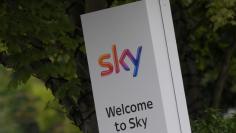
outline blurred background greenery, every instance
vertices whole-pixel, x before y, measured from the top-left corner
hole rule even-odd
[[[31,77],[26,84],[19,85],[17,89],[12,89],[8,87],[8,85],[12,71],[11,69],[7,69],[0,65],[0,133],[39,133],[37,132],[44,133],[80,133],[79,128],[73,125],[71,121],[69,121],[67,117],[64,116],[64,113],[60,106],[51,93],[44,85],[40,80],[34,77]]]

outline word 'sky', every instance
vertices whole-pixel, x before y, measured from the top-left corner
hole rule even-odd
[[[136,77],[138,75],[140,60],[142,50],[142,46],[140,46],[137,48],[137,52],[135,58],[129,49],[124,49],[120,57],[121,58],[118,58],[117,47],[116,49],[116,44],[113,44],[112,47],[112,55],[111,54],[107,53],[103,54],[99,56],[98,63],[98,64],[102,67],[107,69],[101,72],[101,76],[106,76],[112,74],[115,69],[115,73],[119,73],[120,71],[120,65],[122,66],[124,70],[129,71],[130,71],[130,68],[125,61],[126,58],[128,57],[134,66],[133,77]],[[110,57],[112,56],[113,60],[113,62],[109,62],[108,59],[112,58]]]

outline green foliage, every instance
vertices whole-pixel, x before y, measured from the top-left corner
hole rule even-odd
[[[231,118],[224,118],[218,111],[211,109],[209,109],[209,110],[205,112],[205,114],[204,118],[197,120],[196,120],[192,122],[192,127],[193,133],[235,133],[236,129],[236,114]]]
[[[20,86],[20,92],[18,89],[10,90],[7,87],[7,85],[10,80],[11,70],[7,70],[0,66],[0,107],[1,105],[0,114],[0,132],[3,133],[26,133],[24,132],[31,133],[39,132],[46,133],[80,133],[79,129],[72,124],[69,120],[65,118],[64,112],[61,112],[61,107],[52,95],[50,91],[46,89],[41,81],[33,77],[31,77],[29,81],[25,84]],[[51,105],[47,105],[48,102]]]
[[[174,19],[175,28],[181,63],[182,69],[184,76],[186,92],[190,95],[186,97],[190,100],[188,101],[194,103],[198,102],[198,106],[202,109],[210,106],[213,101],[213,95],[218,91],[220,86],[217,86],[217,83],[222,82],[223,84],[223,90],[222,95],[226,104],[233,103],[231,98],[234,97],[235,93],[229,89],[235,86],[236,79],[235,62],[236,57],[235,53],[235,47],[236,43],[235,39],[236,33],[236,27],[235,23],[236,19],[236,0],[215,0],[211,1],[207,0],[194,1],[190,0],[172,0],[172,11]],[[220,73],[226,69],[226,73],[225,71],[224,74]],[[224,79],[220,81],[216,81],[221,78]],[[204,99],[204,101],[199,101],[199,99]],[[195,106],[194,104],[190,103],[188,104]],[[202,110],[198,110],[195,112],[199,112]],[[193,90],[196,93],[192,94]],[[221,77],[227,77],[225,79]],[[227,97],[230,95],[231,97]]]
[[[74,55],[76,49],[81,41],[78,37],[72,35],[75,28],[71,23],[68,16],[65,14],[65,10],[68,3],[63,0],[44,0],[40,1],[26,0],[17,0],[11,3],[6,1],[1,2],[0,15],[0,40],[2,40],[0,44],[0,51],[5,52],[8,56],[7,63],[13,65],[15,72],[12,76],[13,78],[12,84],[15,83],[14,87],[21,82],[25,83],[29,78],[31,74],[39,75],[41,79],[46,79],[50,76],[55,77],[64,77],[69,80],[75,78],[76,78],[76,69]],[[41,61],[47,59],[49,60],[46,63]]]
[[[70,20],[70,18],[66,13],[66,8],[70,5],[69,1],[63,0],[43,0],[39,1],[27,0],[18,0],[12,1],[2,0],[0,6],[0,51],[6,58],[3,60],[7,67],[13,68],[14,71],[11,75],[11,80],[8,87],[14,89],[27,82],[29,78],[33,75],[45,82],[51,78],[62,78],[68,81],[68,83],[58,87],[55,96],[59,99],[69,95],[72,97],[78,97],[80,93],[77,85],[81,83],[78,78],[77,73],[75,54],[77,49],[82,49],[82,38],[74,34],[75,27]]]
[[[222,27],[228,24],[232,25],[236,25],[236,21],[235,19],[236,15],[235,12],[236,0],[214,0],[213,2],[209,4],[209,9],[207,13],[209,18],[212,23],[214,23],[214,31],[215,31],[221,27]]]
[[[0,54],[2,52],[6,52],[7,51],[7,47],[5,43],[3,43],[0,39]]]

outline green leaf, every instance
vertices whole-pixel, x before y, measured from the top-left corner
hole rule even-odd
[[[31,69],[26,66],[24,67],[23,67],[19,69],[15,70],[16,71],[12,73],[10,82],[9,83],[8,87],[11,89],[15,89],[20,85],[25,84],[29,79],[31,75]]]

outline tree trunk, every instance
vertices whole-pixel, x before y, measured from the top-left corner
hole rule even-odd
[[[217,78],[216,83],[216,85],[214,93],[213,101],[212,106],[215,108],[219,108],[221,102],[222,96],[222,92],[223,94],[225,84],[227,80],[228,74],[229,69],[231,60],[233,55],[236,48],[236,44],[234,45],[227,50],[223,59],[223,63],[221,65],[220,71]]]
[[[71,99],[61,99],[62,103],[61,104],[65,106],[68,106],[68,108],[72,108],[69,113],[69,118],[74,121],[75,124],[80,127],[80,128],[83,132],[84,133],[98,133],[98,127],[95,110],[94,102],[93,97],[91,91],[92,90],[90,80],[88,66],[86,55],[85,55],[79,50],[77,50],[76,54],[75,52],[77,67],[77,73],[78,75],[82,75],[82,77],[79,77],[82,81],[85,87],[86,92],[85,96],[82,96],[79,98],[77,103],[73,103]],[[73,22],[79,30],[79,35],[82,35],[82,29],[80,17],[81,14],[99,10],[107,7],[107,1],[105,0],[85,0],[85,3],[80,2],[79,5],[72,5],[71,4],[70,9],[67,10],[68,14]],[[83,12],[81,9],[82,7],[84,10]],[[64,102],[66,101],[71,101],[69,102]],[[79,108],[79,110],[76,109]]]

